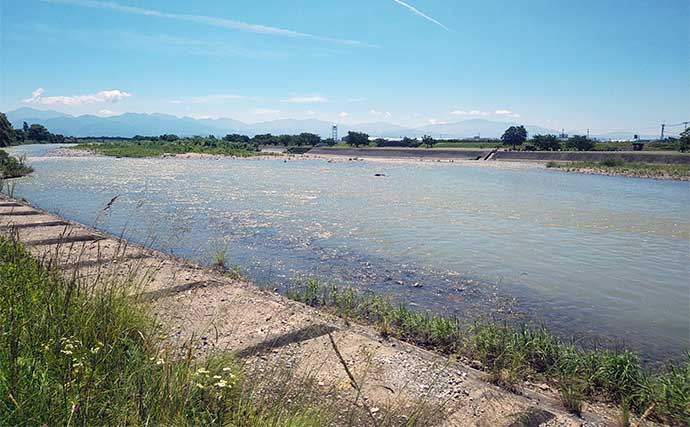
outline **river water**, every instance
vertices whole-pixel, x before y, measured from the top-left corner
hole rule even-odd
[[[417,309],[457,314],[466,320],[480,314],[496,318],[544,324],[562,336],[631,348],[651,359],[679,358],[690,346],[690,185],[683,182],[574,174],[534,167],[506,168],[440,163],[348,162],[212,159],[120,159],[96,156],[57,156],[50,153],[54,146],[26,146],[9,149],[14,154],[26,154],[35,173],[15,181],[14,194],[50,211],[180,256],[207,264],[217,250],[226,250],[229,265],[236,264],[254,280],[283,289],[300,277],[309,276],[386,294]],[[106,215],[99,212],[114,196],[119,196]]]

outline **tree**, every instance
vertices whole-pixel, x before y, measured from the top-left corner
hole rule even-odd
[[[365,133],[349,131],[346,139],[348,144],[354,147],[356,147],[368,145],[369,141],[369,135]]]
[[[434,140],[434,138],[428,135],[424,135],[422,139],[422,144],[427,146],[427,148],[431,148],[438,142]]]
[[[159,136],[159,139],[163,141],[173,142],[178,140],[179,138],[177,135],[173,134],[164,134]]]
[[[6,147],[12,145],[15,141],[15,133],[13,128],[11,124],[4,113],[0,113],[0,147]]]
[[[321,137],[318,135],[310,133],[304,132],[297,137],[298,143],[298,145],[316,146],[317,145],[321,142]]]
[[[539,150],[544,150],[555,151],[561,149],[561,143],[555,135],[547,134],[549,135],[538,135],[533,135],[532,141],[533,145]]]
[[[49,141],[51,135],[47,128],[39,124],[31,124],[26,133],[26,138],[33,141],[40,142],[44,142]]]
[[[232,142],[238,142],[247,143],[251,140],[250,139],[249,137],[245,135],[235,134],[228,134],[223,137],[224,142],[225,141]]]
[[[518,126],[510,126],[504,133],[501,138],[501,139],[505,145],[512,145],[513,149],[515,149],[517,145],[522,145],[525,141],[527,137],[527,132],[523,125]]]
[[[690,128],[689,128],[680,133],[680,138],[679,149],[682,153],[683,152],[690,150]]]
[[[585,136],[577,135],[573,135],[575,136],[570,137],[566,143],[566,148],[573,149],[579,151],[591,151],[594,147],[594,142]]]
[[[27,133],[29,129],[29,126],[25,120],[23,123],[22,129],[24,133]]]

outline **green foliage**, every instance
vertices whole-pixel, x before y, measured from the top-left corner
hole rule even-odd
[[[347,136],[345,138],[346,142],[350,145],[354,147],[365,146],[369,144],[369,139],[368,141],[369,136],[365,133],[359,132],[349,131]]]
[[[15,132],[11,124],[4,113],[0,113],[0,147],[5,147],[13,145],[15,142]]]
[[[437,141],[434,140],[434,138],[428,135],[424,135],[422,138],[422,144],[426,146],[427,148],[431,148],[435,145]]]
[[[690,128],[685,130],[680,134],[679,143],[679,151],[684,152],[690,150]]]
[[[32,168],[26,165],[23,158],[18,158],[11,156],[4,150],[0,150],[0,178],[14,178],[26,175],[34,171]]]
[[[38,124],[31,124],[26,132],[26,137],[27,139],[35,141],[39,143],[46,142],[50,140],[51,133],[49,132],[47,128],[42,125]]]
[[[561,143],[555,135],[541,135],[537,134],[539,135],[534,135],[531,142],[539,150],[552,151],[556,151],[561,149]]]
[[[268,374],[246,373],[228,355],[218,354],[203,360],[176,356],[168,346],[158,326],[129,295],[127,286],[116,284],[96,288],[64,279],[55,271],[46,268],[29,255],[21,245],[2,237],[0,245],[0,425],[205,425],[258,426],[328,426],[337,414],[332,406],[321,398],[308,380],[298,380],[285,370]]]
[[[487,321],[477,321],[467,328],[455,317],[416,312],[402,305],[394,305],[388,298],[368,292],[361,293],[349,288],[321,284],[317,279],[307,278],[295,284],[287,293],[288,297],[316,307],[326,307],[341,316],[374,324],[383,336],[392,336],[428,348],[472,360],[479,360],[493,382],[514,391],[517,383],[528,378],[537,378],[559,386],[565,407],[575,413],[580,412],[584,399],[601,400],[620,403],[624,399],[638,415],[652,407],[650,415],[663,422],[679,426],[690,417],[690,352],[682,365],[669,364],[662,372],[652,373],[643,368],[637,356],[630,352],[615,352],[604,349],[583,349],[559,339],[543,328],[517,327],[502,323]]]
[[[512,145],[513,149],[515,149],[517,145],[522,145],[527,138],[527,132],[523,125],[518,126],[510,126],[504,133],[501,138],[503,144],[508,145]]]
[[[580,151],[591,151],[594,147],[594,142],[585,136],[578,135],[574,135],[567,140],[566,144],[566,148],[575,150]]]
[[[580,381],[567,379],[560,384],[558,388],[560,393],[562,404],[567,411],[577,416],[581,416],[584,404],[584,394],[582,385]]]
[[[150,157],[168,154],[199,153],[239,156],[243,157],[259,155],[258,145],[251,143],[239,142],[200,137],[180,138],[170,141],[170,135],[164,135],[164,139],[149,140],[143,139],[119,140],[98,144],[89,143],[76,145],[73,149],[87,150],[106,155],[120,157]]]

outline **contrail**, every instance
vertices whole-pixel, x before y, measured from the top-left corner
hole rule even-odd
[[[341,39],[315,35],[281,28],[249,23],[228,19],[209,16],[171,13],[151,9],[147,9],[131,6],[123,5],[110,1],[88,0],[42,0],[48,3],[73,5],[80,7],[111,10],[123,13],[146,16],[163,19],[192,22],[212,26],[247,32],[287,37],[309,39],[347,45],[374,47],[356,40]]]
[[[445,30],[450,32],[451,30],[437,20],[430,16],[422,12],[413,6],[404,2],[400,0],[393,0],[394,2],[403,6],[407,8],[416,14],[433,23],[439,26]]]

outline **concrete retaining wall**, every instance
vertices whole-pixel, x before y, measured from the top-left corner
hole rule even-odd
[[[533,161],[547,162],[552,161],[600,161],[608,159],[619,159],[627,162],[681,164],[690,164],[690,154],[666,152],[572,152],[568,151],[554,152],[506,151],[498,151],[492,160]],[[484,157],[492,150],[484,149],[469,150],[461,149],[397,149],[363,148],[314,148],[307,153],[310,154],[327,156],[332,155],[354,157],[379,157],[412,159],[416,158],[429,159],[453,159],[476,160]]]
[[[602,161],[608,159],[618,159],[626,162],[649,163],[684,164],[690,164],[690,155],[679,153],[657,152],[568,152],[564,151],[560,152],[540,152],[518,151],[498,151],[494,158],[497,160],[515,160],[538,161]]]
[[[482,158],[488,154],[491,150],[484,150],[480,149],[474,150],[454,149],[435,149],[431,150],[425,149],[414,149],[360,148],[315,148],[309,151],[309,154],[322,155],[335,155],[353,157],[377,157],[400,158],[450,159],[475,159]]]

